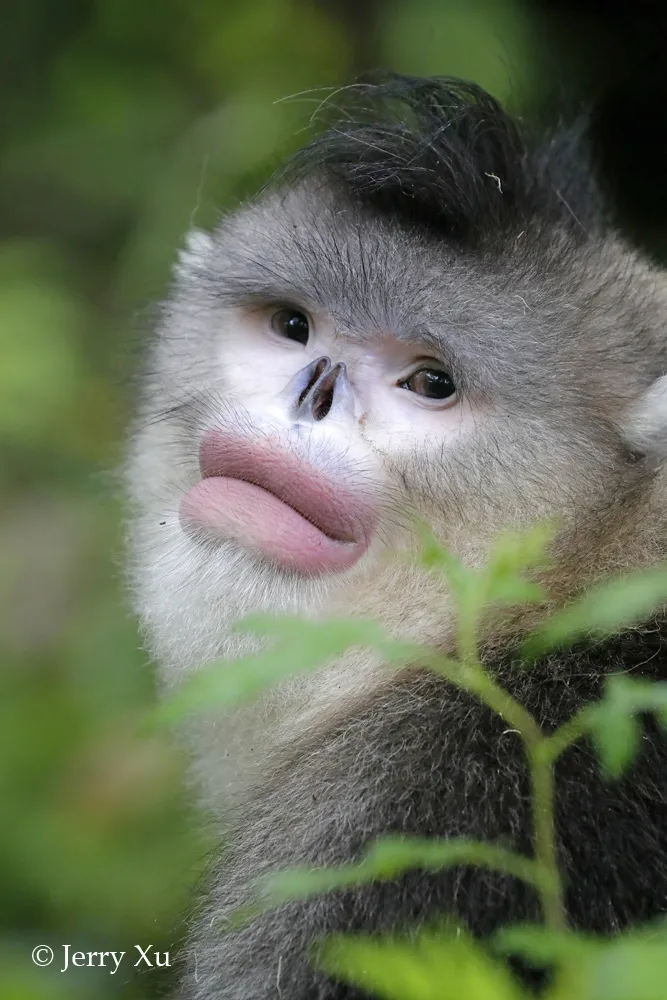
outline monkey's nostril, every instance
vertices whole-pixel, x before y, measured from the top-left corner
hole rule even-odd
[[[329,358],[323,358],[316,361],[308,371],[308,385],[301,389],[297,404],[295,416],[297,420],[322,421],[346,394],[347,385],[345,365],[341,362],[332,367]]]
[[[323,356],[311,365],[307,381],[297,400],[297,408],[300,407],[306,397],[320,377],[327,369],[330,365],[330,359]]]
[[[333,384],[319,392],[318,397],[313,406],[312,411],[314,419],[318,421],[324,419],[330,411],[333,401]]]
[[[336,393],[341,391],[341,384],[346,378],[346,369],[344,363],[339,362],[324,375],[314,387],[311,408],[312,415],[315,420],[319,421],[325,418],[332,408]]]

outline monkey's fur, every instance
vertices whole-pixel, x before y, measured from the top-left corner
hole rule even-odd
[[[546,579],[555,602],[564,602],[589,584],[625,569],[656,565],[667,553],[667,482],[663,465],[667,427],[663,377],[667,372],[667,281],[662,273],[624,243],[607,218],[589,168],[581,127],[533,143],[482,90],[457,81],[390,78],[351,90],[354,100],[337,127],[313,142],[267,190],[222,221],[213,234],[193,234],[181,260],[152,345],[127,473],[133,511],[131,543],[135,603],[167,688],[211,658],[235,656],[249,647],[228,625],[249,610],[357,614],[380,619],[394,634],[453,649],[452,605],[441,583],[410,566],[413,512],[429,522],[440,541],[471,565],[479,565],[497,532],[552,517],[560,526]],[[376,835],[398,831],[434,837],[471,836],[530,851],[528,779],[520,739],[478,702],[419,669],[392,673],[369,655],[356,652],[306,678],[288,680],[250,707],[191,720],[188,730],[197,784],[226,844],[200,917],[193,922],[183,997],[232,1000],[341,1000],[362,995],[315,972],[308,953],[329,931],[397,928],[454,914],[480,935],[506,923],[539,917],[535,894],[523,885],[479,869],[461,868],[293,903],[234,933],[223,934],[224,921],[258,874],[297,864],[326,865],[353,860]],[[323,475],[372,497],[381,514],[370,548],[353,567],[339,574],[306,576],[285,570],[233,540],[211,542],[184,532],[179,516],[180,498],[200,480],[198,457],[202,433],[218,427],[309,461]],[[605,784],[588,743],[576,744],[557,768],[559,850],[571,924],[604,933],[667,912],[667,747],[659,733],[647,727],[641,753],[629,777]],[[400,416],[409,399],[395,386],[397,418],[382,407],[328,429],[326,417],[298,438],[280,414],[282,382],[256,336],[252,310],[284,302],[316,316],[333,362],[345,360],[355,392],[364,388],[370,353],[409,342],[442,361],[455,380],[462,414]],[[553,655],[529,671],[516,669],[512,651],[528,621],[515,614],[484,637],[484,661],[548,730],[599,693],[606,674],[624,668],[656,679],[667,677],[667,630],[662,616],[607,642]],[[297,368],[321,354],[321,348],[290,344],[285,365]]]

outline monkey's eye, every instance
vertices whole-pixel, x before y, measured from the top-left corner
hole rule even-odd
[[[444,370],[423,368],[416,371],[408,378],[399,383],[400,387],[405,388],[419,395],[436,400],[445,400],[456,394],[456,388],[452,379]]]
[[[279,335],[287,339],[295,341],[303,345],[307,345],[310,330],[308,317],[302,312],[293,308],[285,307],[273,314],[271,321],[272,329]]]

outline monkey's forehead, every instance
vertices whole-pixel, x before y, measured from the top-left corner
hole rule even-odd
[[[225,218],[215,234],[219,263],[224,279],[233,281],[237,274],[254,275],[259,296],[265,298],[275,280],[283,293],[291,287],[303,298],[304,294],[313,306],[358,320],[360,310],[369,318],[369,310],[376,309],[384,322],[388,315],[412,313],[433,305],[433,296],[453,288],[459,257],[449,246],[360,207],[323,180],[312,180],[289,190],[271,191]]]
[[[571,276],[583,273],[572,259],[571,249],[562,255],[556,252],[558,241],[552,242],[549,262],[544,261],[545,234],[537,226],[533,233],[518,231],[515,246],[490,248],[475,253],[453,241],[357,203],[325,178],[312,178],[294,188],[270,191],[223,218],[213,236],[203,272],[220,295],[230,300],[287,301],[330,314],[342,328],[388,327],[399,335],[424,327],[451,333],[453,329],[472,331],[520,319],[532,302],[549,311],[567,281],[570,299],[577,294],[576,283]]]

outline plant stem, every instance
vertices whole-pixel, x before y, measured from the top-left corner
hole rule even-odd
[[[537,860],[549,877],[541,887],[541,899],[545,923],[550,930],[564,931],[567,925],[562,884],[558,863],[555,830],[555,808],[554,767],[553,760],[549,752],[549,740],[543,736],[532,747],[526,745],[530,768],[534,852]]]
[[[538,886],[545,924],[550,930],[564,931],[567,925],[562,886],[557,855],[555,827],[554,761],[563,747],[578,737],[581,722],[576,716],[572,721],[572,732],[564,726],[554,734],[557,739],[547,737],[533,716],[491,677],[480,661],[476,641],[477,623],[474,616],[462,616],[458,647],[461,670],[461,683],[517,731],[524,744],[530,771],[532,818],[532,837],[535,860],[543,875]]]
[[[575,714],[552,733],[550,737],[546,738],[543,752],[548,759],[553,762],[570,746],[588,732],[590,725],[591,705],[584,705]]]
[[[529,754],[545,740],[540,728],[531,714],[504,689],[494,681],[479,663],[477,667],[463,668],[462,681],[462,686],[476,695],[509,725],[518,732],[526,747]]]
[[[458,683],[474,694],[514,729],[518,731],[527,747],[536,746],[543,738],[542,731],[530,713],[493,679],[484,667],[479,658],[477,639],[477,616],[473,613],[465,614],[461,613],[457,649],[461,673]]]

